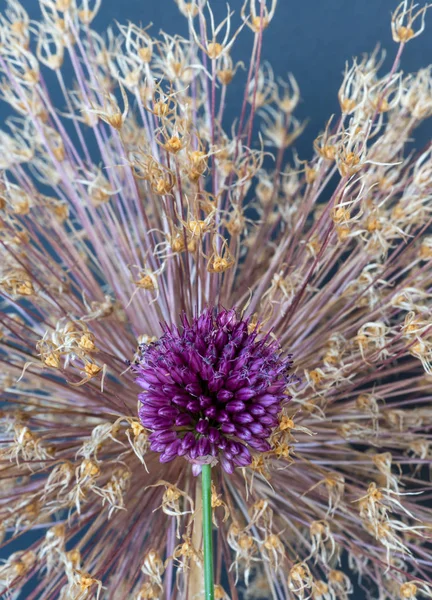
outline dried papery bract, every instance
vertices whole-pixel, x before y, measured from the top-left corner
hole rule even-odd
[[[269,63],[264,63],[255,76],[250,82],[248,88],[249,93],[248,96],[248,100],[250,104],[255,104],[259,109],[269,104],[277,98],[277,85],[274,78],[273,70]]]
[[[197,16],[200,8],[202,8],[205,4],[207,0],[193,0],[189,1],[185,0],[175,0],[175,1],[183,15],[188,18]]]
[[[13,1],[9,0],[6,10],[0,16],[0,21],[1,25],[7,28],[10,34],[10,42],[17,43],[23,47],[28,49],[30,38],[30,33],[29,28],[30,20],[28,15],[23,6],[17,1]],[[2,42],[7,40],[7,37],[4,33],[2,37]]]
[[[218,80],[223,86],[229,85],[232,81],[236,73],[238,68],[244,68],[243,62],[239,62],[234,65],[232,57],[226,53],[222,53],[217,62],[217,70],[216,72]]]
[[[254,33],[258,33],[268,27],[275,14],[277,0],[272,0],[268,3],[264,0],[245,0],[241,10],[241,15],[244,22]]]
[[[12,113],[0,130],[0,343],[2,411],[0,415],[0,535],[12,551],[0,567],[0,593],[7,598],[25,594],[28,600],[115,598],[181,600],[202,592],[203,553],[200,471],[212,475],[207,482],[207,532],[215,545],[215,597],[333,600],[351,598],[357,581],[373,600],[431,597],[429,551],[432,514],[426,493],[430,459],[432,328],[431,148],[415,149],[416,129],[432,114],[431,67],[403,74],[405,45],[424,31],[427,5],[404,1],[394,10],[391,26],[397,46],[388,52],[389,72],[380,48],[347,64],[338,94],[340,110],[318,132],[308,161],[294,151],[305,124],[296,114],[301,94],[293,74],[283,81],[261,57],[278,13],[275,0],[251,0],[221,11],[204,0],[177,0],[171,7],[185,22],[186,37],[130,23],[95,32],[100,0],[41,0],[39,20],[15,0],[7,0],[0,18],[0,99]],[[242,35],[252,43],[247,62],[236,64],[234,43]]]
[[[241,26],[231,37],[231,18],[234,13],[230,11],[229,6],[227,8],[227,17],[216,26],[215,25],[213,12],[209,3],[205,3],[206,9],[207,7],[211,30],[211,37],[207,32],[207,25],[203,10],[199,7],[198,10],[200,21],[203,26],[204,33],[199,35],[195,28],[196,24],[193,18],[193,14],[189,13],[189,21],[194,40],[197,45],[213,62],[224,54],[228,54],[232,46],[241,29]],[[218,35],[223,36],[218,42]]]
[[[105,94],[104,101],[104,106],[99,108],[93,106],[90,112],[91,112],[115,129],[120,130],[124,124],[129,108],[129,104],[127,96],[122,87],[121,88],[122,98],[125,105],[122,112],[115,98],[112,94]]]
[[[248,584],[251,571],[254,562],[258,562],[256,541],[250,533],[240,528],[238,524],[233,523],[227,533],[227,542],[234,552],[234,560],[231,565],[230,570],[234,569],[237,583],[239,576],[239,568],[241,567],[244,571],[244,579],[247,586]]]
[[[84,25],[90,25],[93,20],[96,16],[102,4],[102,0],[74,0],[75,7],[79,21]]]
[[[422,7],[418,4],[414,4],[413,0],[403,0],[394,12],[392,16],[391,26],[393,38],[395,42],[405,43],[418,36],[424,31],[425,25],[425,17],[427,9],[431,5],[426,5]]]
[[[347,62],[345,68],[344,79],[339,91],[338,96],[342,114],[351,114],[357,109],[362,108],[366,102],[368,90],[365,76],[355,61],[349,69]]]
[[[39,36],[37,50],[37,57],[40,63],[53,70],[59,69],[62,67],[64,58],[64,47],[61,39],[52,29],[48,28],[44,29],[42,27],[39,31]]]
[[[288,589],[293,593],[294,597],[298,598],[301,600],[307,600],[310,596],[310,591],[313,584],[312,576],[308,566],[304,563],[296,563],[290,570],[288,576]]]

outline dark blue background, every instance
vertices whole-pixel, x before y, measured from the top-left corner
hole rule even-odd
[[[365,52],[371,52],[378,43],[387,50],[387,57],[384,67],[390,67],[398,46],[392,41],[390,25],[391,14],[399,2],[392,0],[305,0],[299,2],[288,0],[279,0],[275,17],[264,35],[263,58],[271,63],[277,76],[283,76],[292,71],[299,84],[302,100],[296,114],[301,118],[310,118],[309,125],[296,144],[301,158],[307,158],[311,152],[312,142],[330,115],[338,111],[337,92],[341,83],[345,62]],[[178,10],[173,0],[103,0],[103,7],[94,25],[99,30],[104,28],[114,20],[125,22],[129,20],[146,25],[153,22],[153,35],[162,29],[171,34],[186,32],[186,21]],[[426,19],[426,30],[421,36],[409,42],[404,50],[402,65],[404,72],[415,71],[432,63],[432,10]],[[246,28],[238,39],[232,52],[234,57],[247,63],[253,36]],[[226,0],[212,0],[211,4],[216,17],[216,23],[226,16]],[[237,23],[243,0],[230,0],[230,6],[236,13],[233,20]],[[241,84],[244,79],[240,76],[234,79],[231,89],[231,97],[238,96],[232,86],[238,87],[238,92],[242,91]],[[432,128],[429,123],[423,130],[420,142],[425,143],[431,136]],[[239,104],[235,101],[227,112],[228,117],[235,118]]]
[[[390,68],[397,48],[391,37],[390,22],[391,14],[397,5],[397,0],[304,0],[300,3],[289,0],[279,0],[275,17],[264,35],[263,58],[271,63],[277,76],[284,76],[291,71],[299,83],[302,100],[295,114],[301,119],[310,118],[306,131],[297,142],[300,159],[308,158],[311,154],[312,142],[331,115],[339,110],[337,95],[346,61],[367,52],[371,52],[378,43],[388,52],[384,67]],[[153,23],[151,31],[155,36],[162,27],[167,33],[186,33],[186,20],[180,13],[173,0],[103,0],[101,9],[93,24],[96,30],[101,32],[116,20],[123,23],[129,20],[146,25]],[[426,16],[426,31],[419,37],[409,42],[405,48],[402,60],[403,72],[415,71],[432,63],[432,11]],[[229,104],[226,114],[228,123],[238,114],[239,101],[245,77],[240,71],[230,86]],[[242,60],[247,64],[252,42],[252,33],[246,27],[234,46],[232,54],[236,60]],[[226,16],[226,0],[211,0],[217,23]],[[431,123],[427,123],[416,137],[421,146],[430,139],[432,131]],[[37,0],[20,0],[33,19],[39,15]],[[235,13],[233,23],[240,22],[239,14],[243,0],[231,0],[230,4]],[[5,107],[0,104],[0,123],[7,113]],[[0,0],[0,10],[4,10],[6,0]]]
[[[283,76],[290,72],[294,74],[300,86],[302,100],[296,113],[299,118],[310,118],[307,129],[297,143],[300,158],[310,158],[312,142],[332,113],[338,113],[337,92],[341,82],[345,61],[366,52],[371,52],[378,42],[388,51],[385,66],[389,69],[397,48],[391,37],[390,16],[398,3],[391,0],[306,0],[298,2],[279,0],[276,16],[264,36],[263,58],[271,62],[276,76]],[[116,20],[123,22],[130,20],[145,26],[153,22],[153,36],[162,28],[169,33],[186,33],[186,22],[172,0],[103,0],[102,9],[93,24],[96,30],[101,32]],[[408,43],[403,55],[402,68],[404,72],[415,71],[432,63],[432,10],[426,20],[426,30],[422,36]],[[239,74],[231,85],[228,106],[226,113],[228,123],[237,116],[244,75]],[[235,59],[247,62],[252,40],[252,33],[246,28],[235,45],[232,53]],[[432,130],[431,123],[427,122],[416,135],[417,143],[423,145],[430,139]],[[226,3],[222,0],[213,0],[212,5],[217,22],[226,16]],[[37,0],[21,0],[24,6],[35,19],[39,13]],[[235,10],[234,23],[238,20],[242,1],[230,0],[231,8]],[[0,105],[0,124],[9,112],[4,105]],[[362,600],[365,596],[363,591],[357,590],[351,600]],[[0,10],[4,10],[6,1],[0,0]],[[4,555],[4,551],[0,551],[0,557]]]

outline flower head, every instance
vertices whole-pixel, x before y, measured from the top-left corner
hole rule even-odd
[[[135,367],[138,376],[136,380],[145,391],[140,394],[141,405],[139,414],[142,425],[153,432],[149,436],[151,450],[161,453],[160,462],[168,462],[179,456],[184,456],[195,465],[194,472],[199,472],[202,463],[219,457],[224,470],[231,474],[235,466],[247,466],[252,460],[249,448],[263,453],[272,449],[268,439],[278,423],[278,414],[289,399],[284,393],[289,381],[286,373],[291,365],[290,356],[282,357],[276,341],[269,341],[269,334],[259,340],[257,325],[249,332],[250,319],[238,319],[234,310],[223,310],[216,312],[208,309],[190,321],[184,314],[181,328],[165,325],[162,337],[148,346],[143,346],[142,354]]]

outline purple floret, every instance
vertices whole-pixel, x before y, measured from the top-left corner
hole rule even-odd
[[[278,423],[278,413],[289,398],[284,392],[290,380],[288,372],[292,364],[291,355],[283,355],[277,343],[269,335],[259,338],[258,329],[248,332],[249,320],[240,320],[234,310],[206,310],[200,316],[190,320],[183,315],[181,328],[164,325],[163,335],[159,340],[143,348],[140,358],[134,366],[137,382],[144,390],[139,396],[141,403],[139,417],[143,426],[150,430],[150,449],[160,454],[160,462],[168,462],[181,455],[195,465],[194,472],[198,472],[203,463],[219,459],[224,470],[231,474],[236,466],[244,467],[252,462],[251,452],[265,452],[271,449],[268,439]]]

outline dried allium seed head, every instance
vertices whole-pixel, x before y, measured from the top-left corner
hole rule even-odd
[[[403,0],[397,7],[392,16],[391,26],[393,39],[395,41],[403,44],[416,37],[423,32],[425,25],[425,14],[430,5],[426,5],[420,8],[411,0]],[[414,26],[418,27],[417,31],[415,30]]]
[[[188,39],[127,23],[100,34],[91,27],[101,0],[40,0],[40,21],[30,18],[18,0],[6,0],[0,19],[0,99],[15,113],[0,130],[0,341],[2,408],[0,415],[0,534],[21,549],[0,565],[0,595],[69,599],[95,597],[150,599],[201,596],[202,549],[199,522],[199,479],[192,476],[203,462],[216,462],[211,497],[221,576],[214,593],[221,599],[264,597],[324,600],[346,600],[351,592],[351,572],[376,600],[431,597],[431,567],[427,561],[432,513],[422,492],[431,459],[432,298],[431,239],[432,150],[409,151],[416,129],[432,112],[432,68],[403,75],[404,46],[422,31],[427,6],[403,0],[393,15],[394,61],[388,73],[379,48],[347,66],[339,93],[341,113],[323,127],[307,163],[286,151],[305,127],[294,115],[301,94],[291,74],[285,83],[261,59],[277,0],[246,0],[239,15],[229,10],[218,24],[209,0],[175,1],[190,25]],[[254,31],[243,90],[229,85],[238,67],[230,53],[242,27]],[[296,386],[284,372],[292,349],[302,381]],[[142,423],[138,417],[136,370],[143,370]],[[204,309],[217,306],[242,307],[241,317],[230,311]],[[23,532],[33,529],[30,550]]]

